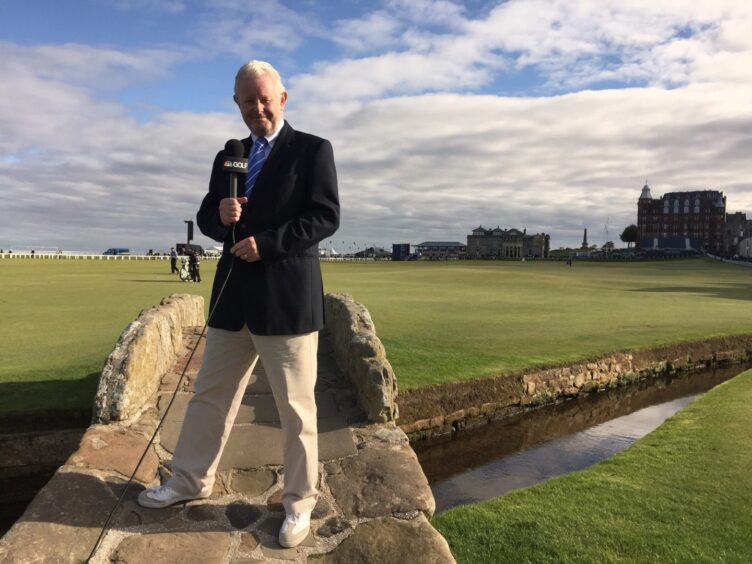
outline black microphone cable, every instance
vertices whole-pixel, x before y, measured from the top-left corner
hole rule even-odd
[[[134,479],[136,474],[155,439],[176,397],[181,385],[188,367],[204,335],[211,318],[219,303],[223,292],[228,281],[232,273],[235,261],[235,257],[233,257],[229,270],[218,293],[216,301],[202,329],[198,339],[183,369],[171,398],[151,437],[132,474],[126,483],[120,496],[111,510],[91,551],[85,562],[88,564],[93,557],[110,527],[110,523],[115,513],[121,505],[130,486]],[[234,230],[233,225],[233,244],[235,243]]]
[[[110,523],[117,509],[121,506],[129,487],[133,481],[137,472],[154,441],[176,397],[181,385],[188,367],[202,339],[210,321],[221,299],[223,293],[232,273],[237,257],[233,256],[228,272],[217,295],[217,299],[209,314],[196,343],[183,369],[171,398],[150,439],[132,474],[126,483],[121,494],[110,512],[90,553],[85,562],[88,564],[91,560],[96,552],[110,527]],[[235,224],[232,225],[232,244],[236,245]],[[236,197],[236,190],[231,189],[231,194]],[[233,179],[231,175],[231,188]]]

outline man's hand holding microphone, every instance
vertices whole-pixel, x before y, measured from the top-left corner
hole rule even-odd
[[[247,202],[247,197],[240,197],[236,198],[225,198],[220,201],[219,210],[221,223],[228,227],[236,223],[240,218],[242,209],[241,206]],[[241,260],[248,262],[254,262],[261,259],[254,237],[251,236],[236,243],[230,250],[232,254]]]
[[[230,174],[230,197],[221,200],[219,206],[220,221],[224,226],[229,227],[237,223],[240,218],[242,210],[241,206],[247,202],[247,197],[237,197],[237,173],[247,169],[247,159],[243,159],[243,147],[240,141],[232,139],[225,144],[225,160],[224,167]],[[251,236],[236,243],[230,250],[232,254],[241,260],[248,262],[254,262],[261,259],[254,237]]]

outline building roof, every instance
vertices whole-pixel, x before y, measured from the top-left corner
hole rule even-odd
[[[641,200],[645,200],[652,199],[652,195],[651,194],[649,185],[647,183],[643,186],[641,194],[639,198]]]

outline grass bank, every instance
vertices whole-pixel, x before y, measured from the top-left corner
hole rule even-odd
[[[458,563],[504,562],[752,562],[752,460],[749,423],[752,418],[752,371],[748,371],[705,394],[627,450],[584,471],[565,476],[485,502],[453,509],[436,517],[433,523],[446,538]]]
[[[197,285],[180,282],[176,275],[170,275],[169,261],[71,261],[14,259],[0,261],[0,359],[0,413],[41,409],[62,409],[90,407],[103,363],[123,329],[144,309],[157,304],[164,297],[175,292],[208,293],[211,285],[205,282]],[[206,261],[201,269],[211,280],[215,265]]]
[[[403,389],[508,373],[541,366],[573,363],[614,351],[642,349],[718,336],[752,332],[752,269],[702,259],[669,262],[619,263],[595,263],[577,262],[570,268],[563,263],[466,261],[461,262],[329,264],[325,265],[327,291],[346,291],[368,306]]]
[[[542,365],[574,362],[616,350],[646,348],[708,337],[752,332],[751,269],[704,260],[627,264],[577,263],[570,269],[564,263],[514,262],[324,263],[325,290],[347,292],[368,306],[403,389],[502,374]],[[215,263],[206,260],[202,265],[203,284],[183,284],[170,274],[168,262],[0,260],[0,348],[0,411],[89,406],[101,367],[122,329],[142,311],[173,292],[199,293],[208,299]]]

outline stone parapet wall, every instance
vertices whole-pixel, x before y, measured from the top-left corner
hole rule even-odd
[[[340,367],[348,376],[357,390],[361,405],[370,421],[385,422],[397,420],[399,414],[396,400],[397,394],[397,381],[393,370],[387,359],[385,350],[381,341],[376,335],[374,324],[367,309],[347,294],[326,294],[325,302],[326,331],[330,334],[334,349],[335,358]]]
[[[163,375],[174,362],[182,347],[183,337],[183,328],[204,325],[204,297],[188,294],[174,294],[162,300],[159,306],[141,312],[137,319],[126,327],[106,361],[95,397],[93,421],[99,423],[129,420],[139,415],[149,399],[156,391]]]
[[[653,349],[609,354],[594,360],[522,373],[456,383],[404,392],[400,397],[400,426],[413,441],[451,433],[465,428],[477,426],[518,413],[522,410],[562,399],[602,390],[637,380],[752,360],[752,334],[726,337],[714,337],[701,341],[658,347]]]

